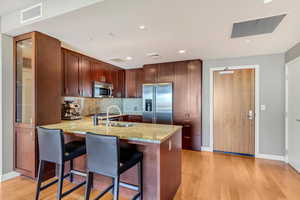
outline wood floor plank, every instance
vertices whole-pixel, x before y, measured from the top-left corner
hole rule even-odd
[[[183,151],[183,158],[182,183],[178,191],[174,200],[300,200],[300,175],[284,162],[266,160],[247,157],[226,155],[225,154],[205,152]],[[32,200],[35,192],[35,182],[24,177],[18,177],[4,182],[0,184],[0,200]],[[50,200],[55,199],[56,186],[53,186],[41,193],[41,200]],[[79,200],[84,199],[84,186],[78,190],[65,198],[67,200]],[[73,185],[66,181],[64,186],[64,190],[70,189]],[[112,196],[108,194],[100,200],[111,200]],[[92,196],[95,197],[99,191],[93,191]],[[127,200],[122,197],[121,200]]]

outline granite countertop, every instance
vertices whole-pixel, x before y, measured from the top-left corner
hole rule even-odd
[[[47,125],[41,127],[52,129],[61,129],[65,132],[77,134],[85,134],[88,132],[99,134],[108,135],[118,136],[120,139],[124,139],[132,141],[137,141],[151,143],[155,143],[159,144],[163,142],[173,135],[173,134],[183,127],[180,126],[172,125],[150,124],[146,123],[130,123],[134,125],[130,127],[107,127],[104,125],[93,126],[93,121],[91,117],[86,117],[81,120],[71,121],[63,121],[57,124]],[[105,122],[99,121],[99,124],[104,124]],[[120,123],[129,123],[127,122],[117,122]]]

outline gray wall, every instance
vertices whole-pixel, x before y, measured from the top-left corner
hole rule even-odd
[[[295,59],[300,56],[300,43],[297,44],[286,52],[285,57],[286,63],[287,63]]]
[[[2,149],[2,154],[3,162],[2,169],[3,169],[2,173],[5,174],[13,171],[13,78],[12,80],[13,74],[13,39],[6,35],[2,35],[2,68],[1,66],[2,74],[1,82],[2,92],[2,131],[2,142],[3,140]]]
[[[210,116],[209,93],[210,83],[209,76],[210,78],[209,70],[210,68],[231,66],[252,65],[260,65],[260,104],[266,105],[267,109],[260,112],[259,143],[260,154],[284,155],[285,149],[284,122],[285,94],[285,73],[284,69],[285,65],[285,54],[276,54],[274,55],[257,56],[215,60],[208,60],[204,61],[203,72],[203,146],[209,146],[210,140],[209,136],[210,128],[210,121],[209,123]]]
[[[11,37],[4,35],[0,33],[0,78],[1,82],[0,91],[0,121],[1,119],[0,126],[0,167],[1,167],[0,171],[0,175],[8,173],[13,171],[13,78],[12,80],[13,74],[13,41]]]

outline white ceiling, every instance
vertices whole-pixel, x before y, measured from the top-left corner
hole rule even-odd
[[[64,15],[36,23],[12,33],[17,34],[28,31],[35,30],[45,32],[58,38],[75,49],[102,60],[107,61],[112,58],[124,58],[130,55],[134,59],[123,63],[112,63],[125,68],[139,67],[146,64],[191,59],[211,59],[280,53],[286,51],[300,41],[300,0],[274,0],[269,4],[264,4],[262,0],[121,0],[104,0],[106,1]],[[271,34],[235,39],[230,39],[233,23],[238,22],[277,15],[288,14],[276,30]],[[145,54],[155,52],[162,56],[157,59],[149,58]],[[148,30],[139,30],[139,25],[145,25]],[[185,49],[187,54],[178,54],[179,49]]]
[[[39,2],[41,2],[41,0],[0,0],[0,16],[7,13],[12,12],[19,9],[23,9],[27,7],[35,4]]]

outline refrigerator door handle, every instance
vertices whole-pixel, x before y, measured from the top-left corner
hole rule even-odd
[[[156,109],[157,111],[156,106],[156,92],[157,90],[156,85],[153,85],[153,105],[154,103],[153,108],[153,118],[152,123],[156,123]]]

